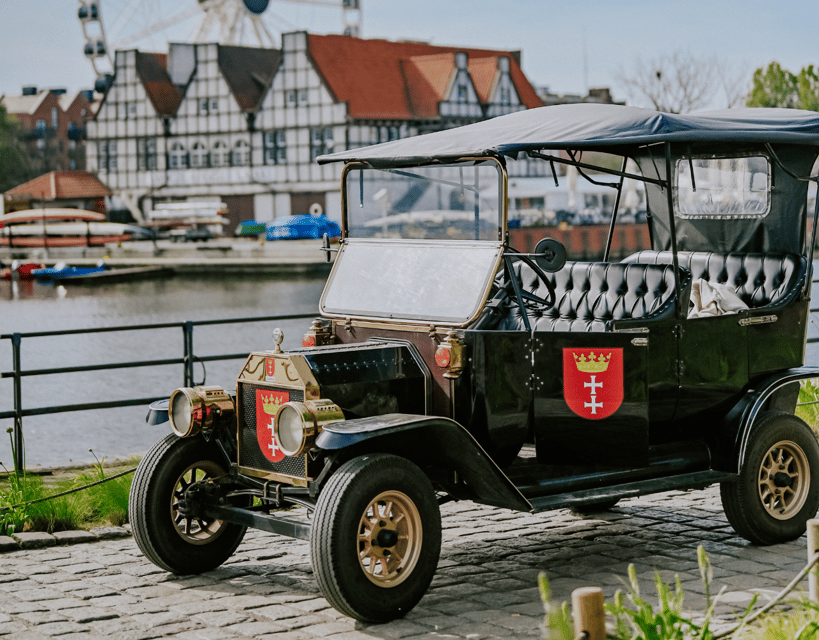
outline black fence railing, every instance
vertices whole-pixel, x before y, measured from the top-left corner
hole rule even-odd
[[[175,322],[95,328],[4,334],[0,334],[0,341],[9,340],[11,345],[12,367],[11,371],[0,371],[0,378],[11,378],[13,382],[13,410],[0,412],[0,419],[14,419],[12,438],[15,469],[23,469],[24,458],[23,418],[28,417],[70,412],[145,405],[167,396],[130,398],[99,402],[90,402],[49,406],[23,407],[23,378],[40,376],[173,365],[183,365],[183,386],[192,386],[194,382],[194,363],[244,359],[248,352],[197,356],[194,352],[194,328],[198,326],[307,319],[316,317],[314,313]],[[24,370],[21,365],[22,340],[72,335],[133,331],[146,331],[179,328],[183,335],[181,357],[159,359]]]

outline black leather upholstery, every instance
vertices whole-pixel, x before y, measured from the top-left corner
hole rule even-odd
[[[553,307],[545,311],[528,310],[530,325],[534,331],[561,331],[584,332],[609,330],[611,321],[652,317],[674,311],[674,279],[672,266],[647,264],[567,262],[561,271],[546,274],[556,291],[556,300]],[[520,275],[522,287],[543,298],[547,297],[547,288],[528,265],[517,263],[514,268]],[[520,308],[513,300],[511,307],[496,327],[501,330],[523,330],[525,326]]]
[[[769,305],[775,305],[785,301],[789,293],[795,293],[798,289],[797,285],[806,275],[806,260],[800,256],[787,254],[739,253],[722,254],[706,252],[678,252],[678,262],[680,267],[688,269],[691,273],[693,280],[704,279],[711,283],[727,283],[733,287],[741,299],[751,308],[757,308]],[[628,256],[623,263],[658,264],[670,265],[672,261],[671,252],[647,250]]]

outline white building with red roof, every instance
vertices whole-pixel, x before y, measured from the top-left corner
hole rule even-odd
[[[336,219],[340,216],[339,165],[318,166],[314,159],[322,154],[451,127],[543,104],[521,69],[519,52],[440,46],[417,42],[398,42],[296,32],[282,35],[282,50],[203,44],[171,44],[167,55],[132,51],[117,51],[114,79],[88,129],[88,165],[136,215],[151,210],[156,202],[217,197],[227,204],[233,222],[251,219],[265,222],[279,216],[321,210]]]

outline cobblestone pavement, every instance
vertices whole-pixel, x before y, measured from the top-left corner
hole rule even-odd
[[[564,510],[528,516],[462,502],[443,506],[444,540],[441,560],[432,586],[419,605],[403,619],[382,625],[362,625],[339,614],[321,597],[310,569],[308,543],[251,530],[236,553],[222,568],[197,576],[177,577],[160,570],[143,558],[132,539],[109,540],[40,549],[13,551],[0,556],[0,637],[12,639],[72,638],[133,640],[154,638],[304,640],[323,638],[338,640],[449,638],[540,638],[543,611],[536,582],[540,571],[549,575],[555,601],[569,600],[573,588],[600,585],[608,598],[621,586],[629,563],[634,563],[646,592],[651,592],[655,568],[666,581],[679,574],[691,610],[702,610],[703,591],[696,560],[696,546],[704,545],[715,568],[714,592],[724,585],[722,612],[744,608],[755,592],[763,603],[796,575],[806,562],[806,538],[772,547],[754,547],[736,536],[722,514],[717,489],[695,492],[676,492],[625,501],[609,512],[583,517]]]

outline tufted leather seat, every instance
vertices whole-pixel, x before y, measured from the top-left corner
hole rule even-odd
[[[530,325],[534,331],[558,331],[585,332],[609,330],[611,321],[652,317],[666,313],[674,313],[674,281],[673,268],[669,265],[606,263],[567,262],[561,271],[546,274],[555,288],[556,298],[554,306],[544,311],[528,310]],[[543,298],[548,296],[548,289],[528,265],[517,263],[514,270],[519,273],[523,288]],[[499,330],[523,330],[525,326],[519,306],[514,303],[498,324]]]
[[[701,278],[711,283],[727,283],[733,287],[741,299],[751,308],[757,308],[782,302],[799,288],[794,285],[805,277],[806,261],[802,256],[787,254],[738,253],[721,254],[708,252],[678,252],[678,265],[689,270],[694,281]],[[671,251],[661,251],[645,250],[627,257],[623,262],[655,265],[672,263]]]

